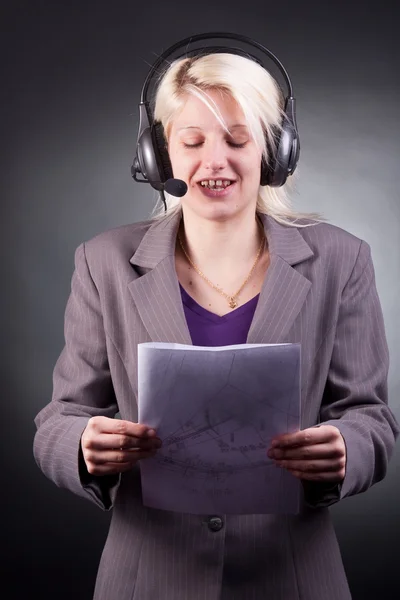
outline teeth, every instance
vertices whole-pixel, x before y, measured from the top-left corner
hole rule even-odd
[[[231,180],[202,180],[200,183],[203,187],[214,188],[224,189],[232,183]]]

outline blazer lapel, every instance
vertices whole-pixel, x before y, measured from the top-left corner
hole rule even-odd
[[[147,231],[130,262],[145,271],[142,276],[132,281],[128,287],[144,325],[153,341],[187,344],[192,344],[184,313],[179,286],[175,268],[175,251],[176,237],[182,213],[176,213],[160,221],[156,221]],[[313,252],[296,228],[282,225],[267,215],[259,215],[263,223],[270,254],[270,263],[247,339],[247,343],[278,343],[283,341],[304,303],[312,283],[293,267],[313,256]]]
[[[181,217],[180,212],[157,222],[148,229],[134,255],[130,260],[131,264],[138,266],[145,270],[145,274],[131,282],[128,287],[140,316],[152,340],[156,342],[166,342],[186,344],[192,344],[184,313],[179,286],[175,268],[175,249],[176,237]]]
[[[282,342],[293,324],[302,307],[311,286],[311,282],[293,267],[313,256],[313,252],[299,232],[297,228],[282,225],[267,215],[259,215],[263,222],[269,248],[270,262],[262,288],[257,306],[247,339],[247,343],[277,343]]]

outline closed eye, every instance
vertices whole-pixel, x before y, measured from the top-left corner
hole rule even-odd
[[[235,148],[243,148],[246,144],[248,142],[246,142],[239,144],[232,142],[227,141],[227,143],[230,147]],[[191,144],[183,143],[183,144],[185,148],[195,148],[200,147],[203,143],[204,142],[200,142],[195,144]]]

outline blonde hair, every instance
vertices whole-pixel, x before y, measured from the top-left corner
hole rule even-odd
[[[155,94],[154,111],[154,120],[162,123],[167,144],[172,122],[176,114],[183,106],[188,94],[192,94],[204,102],[227,132],[229,131],[215,103],[207,92],[211,90],[230,95],[242,109],[251,134],[266,163],[270,162],[268,147],[275,149],[275,132],[281,129],[283,110],[283,95],[275,80],[266,70],[253,60],[240,55],[225,53],[216,53],[175,60],[161,77]],[[260,186],[256,206],[257,212],[269,215],[285,225],[304,226],[314,223],[295,223],[299,219],[317,222],[321,220],[320,215],[299,213],[292,210],[288,192],[293,186],[292,175],[282,187]],[[152,213],[152,218],[161,218],[181,210],[181,203],[180,199],[165,193],[167,208],[166,213],[160,198]]]

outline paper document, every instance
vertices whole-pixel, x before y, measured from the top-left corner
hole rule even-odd
[[[297,513],[300,505],[301,483],[283,468],[277,466],[267,455],[271,439],[276,435],[299,430],[300,420],[300,344],[254,345],[248,344],[219,347],[207,347],[162,343],[143,343],[138,345],[139,422],[154,428],[163,444],[155,457],[140,461],[143,501],[144,505],[154,508],[196,514],[240,514]]]

